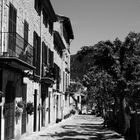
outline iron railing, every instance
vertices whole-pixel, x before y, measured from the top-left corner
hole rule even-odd
[[[3,50],[4,51],[0,52],[0,57],[12,57],[17,58],[33,66],[33,46],[31,46],[28,42],[23,39],[25,38],[22,38],[19,34],[15,33],[4,32],[2,33],[3,41]]]

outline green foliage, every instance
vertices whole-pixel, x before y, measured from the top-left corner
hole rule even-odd
[[[105,72],[112,78],[112,83],[116,83],[114,87],[117,87],[118,92],[120,92],[123,94],[119,94],[120,98],[125,96],[126,92],[125,91],[129,88],[128,85],[133,84],[131,83],[135,82],[139,79],[140,59],[140,49],[139,45],[140,39],[140,34],[134,33],[135,32],[130,32],[123,42],[121,41],[117,38],[112,42],[108,40],[106,41],[101,41],[95,45],[91,47],[90,45],[89,49],[87,46],[82,48],[81,49],[77,54],[77,59],[79,59],[78,57],[82,58],[82,60],[90,54],[93,63],[90,66],[90,71],[87,72],[85,74],[87,73],[87,75],[83,77],[83,81],[84,85],[89,87],[91,88],[95,88],[95,82],[93,81],[97,81],[97,77],[92,77],[92,75],[100,76],[99,75],[104,71]],[[102,77],[98,77],[102,82]],[[93,74],[91,71],[94,71]],[[92,52],[92,57],[91,55]],[[96,71],[95,69],[96,66]]]
[[[33,115],[32,114],[34,110],[34,107],[32,102],[28,102],[26,105],[26,108],[27,114]]]
[[[130,32],[126,37],[124,41],[119,41],[121,40],[117,38],[112,42],[108,40],[106,41],[101,41],[94,45],[95,46],[84,47],[77,53],[75,61],[73,61],[72,66],[76,60],[76,64],[74,66],[80,69],[80,71],[83,66],[84,67],[83,71],[82,71],[79,79],[82,79],[83,85],[87,87],[88,92],[87,93],[87,98],[88,102],[91,100],[97,103],[98,107],[99,109],[100,107],[101,114],[103,109],[107,110],[109,108],[114,111],[114,116],[119,110],[120,114],[124,109],[123,110],[124,104],[124,98],[134,110],[137,107],[135,106],[140,107],[139,103],[140,99],[139,93],[140,91],[140,82],[139,84],[140,78],[140,33],[138,33]],[[73,71],[79,75],[79,71],[73,70]]]
[[[24,109],[25,105],[25,102],[21,100],[22,101],[17,102],[17,107]]]
[[[67,89],[68,92],[75,93],[79,91],[80,89],[82,91],[84,87],[83,86],[80,82],[72,82],[74,83],[70,83],[69,87]]]

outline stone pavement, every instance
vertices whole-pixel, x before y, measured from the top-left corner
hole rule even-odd
[[[103,123],[103,119],[99,117],[95,117],[94,115],[75,115],[57,124],[55,124],[46,128],[45,128],[39,132],[37,132],[29,136],[21,138],[20,140],[124,140],[124,138],[114,131],[106,128],[103,128],[102,123]]]

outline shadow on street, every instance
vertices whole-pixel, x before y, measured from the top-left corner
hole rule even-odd
[[[61,128],[63,128],[63,132],[57,133],[56,131],[56,133],[51,135],[51,137],[57,137],[57,140],[73,140],[71,139],[79,140],[77,139],[82,140],[109,140],[107,139],[113,140],[117,139],[122,138],[121,136],[114,132],[113,134],[112,131],[106,128],[102,128],[104,127],[100,124],[81,123],[80,125],[62,125]],[[45,135],[41,135],[39,136],[45,137]]]

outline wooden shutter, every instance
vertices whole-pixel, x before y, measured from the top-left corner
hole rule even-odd
[[[17,11],[13,5],[11,4],[10,3],[9,10],[9,32],[11,33],[15,33],[16,31],[16,23]]]
[[[15,51],[16,45],[16,23],[17,11],[12,4],[10,4],[9,9],[9,48],[10,50]],[[14,53],[12,52],[11,52],[12,54]]]
[[[40,15],[41,13],[41,0],[35,0],[35,8],[38,14]]]
[[[33,43],[33,64],[36,68],[37,60],[37,36],[36,32],[34,32]]]
[[[43,41],[42,46],[42,59],[43,63],[47,65],[48,57],[48,48]]]
[[[38,33],[34,32],[34,42],[33,55],[33,63],[36,68],[35,74],[36,73],[38,75],[40,75],[40,54],[41,42],[41,38],[36,34]]]
[[[24,22],[24,39],[27,43],[28,41],[28,34],[29,26],[26,20]]]
[[[49,20],[49,31],[51,35],[53,31],[53,22]]]
[[[37,38],[37,75],[40,75],[40,53],[41,43],[41,39],[38,35]]]
[[[45,45],[43,41],[42,44],[42,63],[45,63]]]
[[[43,22],[46,28],[47,28],[48,24],[48,16],[45,10],[43,8]]]
[[[25,52],[27,45],[28,47],[28,24],[26,20],[24,22],[24,50]],[[27,57],[27,56],[26,55],[26,57]]]
[[[54,59],[54,55],[53,50],[52,52],[49,48],[49,61],[50,67],[53,67]]]

